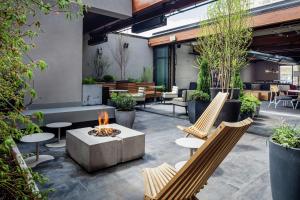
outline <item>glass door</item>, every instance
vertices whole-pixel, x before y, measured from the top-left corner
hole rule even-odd
[[[170,76],[169,57],[169,50],[168,46],[164,46],[162,47],[155,47],[154,50],[154,78],[156,85],[162,85],[166,88],[169,88],[170,82]]]

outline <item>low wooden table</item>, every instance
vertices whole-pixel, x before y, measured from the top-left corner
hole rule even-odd
[[[39,164],[43,162],[44,162],[55,159],[54,158],[54,157],[50,155],[40,155],[39,152],[39,142],[46,141],[52,139],[54,136],[54,134],[50,133],[34,133],[36,134],[27,135],[22,137],[20,141],[22,142],[29,143],[35,143],[36,145],[36,156],[32,156],[25,159],[25,161],[28,167],[34,167]]]
[[[300,94],[300,90],[289,90],[287,91],[289,95],[289,93],[298,93],[299,96]]]

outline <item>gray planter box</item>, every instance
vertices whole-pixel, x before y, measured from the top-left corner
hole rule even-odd
[[[270,137],[269,144],[269,148],[270,170],[270,175],[272,194],[273,200],[300,200],[300,175],[299,171],[300,167],[300,149],[292,148],[287,148],[273,142]]]
[[[86,105],[101,105],[102,103],[102,85],[100,84],[83,84],[82,87],[82,105],[88,106]]]
[[[116,123],[123,126],[130,128],[132,128],[134,123],[136,113],[135,110],[131,111],[120,111],[116,109],[115,111],[115,115]]]

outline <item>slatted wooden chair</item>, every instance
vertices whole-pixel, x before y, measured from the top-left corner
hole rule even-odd
[[[188,134],[186,136],[192,135],[196,137],[201,139],[206,138],[208,134],[216,120],[228,97],[228,93],[223,93],[219,92],[211,102],[204,112],[202,114],[198,119],[195,124],[189,127],[178,126],[176,127],[183,131]]]
[[[206,141],[193,155],[189,160],[178,172],[171,166],[165,163],[158,167],[154,168],[147,168],[143,170],[144,182],[145,189],[144,194],[144,199],[149,200],[188,200],[197,199],[196,195],[206,184],[209,178],[239,140],[249,127],[253,121],[249,118],[240,122],[232,123],[222,122]]]

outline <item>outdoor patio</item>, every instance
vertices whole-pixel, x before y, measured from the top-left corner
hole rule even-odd
[[[95,1],[79,0],[33,1],[29,0],[19,1],[8,0],[0,3],[1,12],[0,57],[0,200],[22,199],[79,200],[300,200],[300,191],[300,5],[300,0],[124,0]]]
[[[50,194],[49,199],[70,199],[74,200],[78,199],[120,199],[137,200],[143,198],[143,178],[141,173],[143,168],[150,167],[155,167],[165,162],[174,165],[177,161],[186,160],[189,156],[189,150],[181,147],[175,144],[174,140],[184,135],[176,127],[176,125],[189,125],[187,120],[149,113],[149,112],[138,111],[134,126],[133,128],[146,134],[146,155],[141,159],[121,164],[89,174],[84,170],[68,156],[66,155],[65,148],[48,148],[41,144],[41,152],[54,156],[55,160],[40,164],[33,170],[39,172],[50,179],[41,189],[52,188],[56,190]],[[270,200],[271,196],[268,167],[268,151],[267,140],[269,138],[247,133],[242,138],[231,153],[227,157],[214,174],[208,181],[208,185],[196,196],[202,199],[219,200],[223,199],[242,200]],[[30,152],[34,151],[34,146],[23,143],[19,145],[21,152]]]

